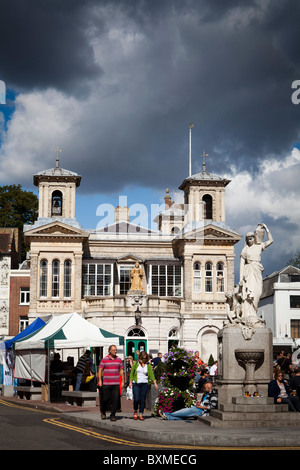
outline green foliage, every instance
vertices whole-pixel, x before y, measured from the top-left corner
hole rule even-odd
[[[0,227],[16,227],[22,230],[24,224],[30,224],[34,222],[37,209],[38,209],[38,197],[29,191],[22,190],[21,185],[9,185],[0,187]]]
[[[23,225],[29,224],[33,224],[35,220],[38,207],[38,198],[34,193],[22,189],[21,185],[9,185],[0,187],[0,227],[11,227],[18,228],[22,234],[22,242],[23,240]],[[23,243],[22,257],[24,258],[26,253],[26,249]]]
[[[155,368],[154,370],[154,374],[157,382],[161,382],[161,378],[166,371],[167,366],[166,365],[162,360]]]
[[[211,354],[208,361],[208,367],[211,367],[214,363],[215,361],[212,355],[213,354]]]

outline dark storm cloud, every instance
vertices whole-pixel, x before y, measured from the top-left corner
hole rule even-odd
[[[0,53],[0,73],[9,88],[13,88],[19,91],[51,87],[68,92],[82,92],[88,81],[97,77],[101,72],[101,67],[95,63],[92,48],[89,43],[88,29],[91,22],[90,14],[91,8],[95,2],[87,0],[11,0],[1,4]]]
[[[178,186],[178,175],[186,175],[188,166],[187,162],[188,122],[196,124],[192,134],[193,160],[193,173],[201,169],[201,154],[204,147],[209,154],[208,163],[210,170],[222,174],[233,161],[239,170],[246,168],[255,172],[263,157],[271,155],[279,159],[299,140],[299,108],[291,103],[291,82],[300,76],[299,63],[299,33],[298,22],[300,6],[294,2],[251,2],[167,1],[163,2],[111,2],[128,15],[135,33],[141,32],[145,37],[143,50],[138,49],[136,54],[127,65],[134,87],[127,91],[130,95],[125,119],[115,121],[113,106],[110,111],[113,122],[119,124],[111,129],[111,139],[106,139],[99,129],[99,141],[95,147],[91,144],[90,151],[93,168],[98,165],[99,172],[104,176],[103,190],[116,189],[124,180],[157,186],[168,184]],[[89,172],[89,188],[100,178],[92,175],[85,163],[81,173]],[[95,157],[99,152],[99,145],[109,160]],[[123,103],[117,94],[112,104],[117,107]],[[116,164],[125,170],[119,173],[115,172]],[[114,172],[113,182],[107,178]]]
[[[209,170],[221,174],[227,171],[232,162],[238,170],[248,169],[255,173],[261,160],[270,155],[280,160],[299,138],[299,108],[291,103],[291,85],[293,80],[300,79],[299,60],[299,3],[291,0],[258,1],[168,0],[112,0],[108,1],[52,0],[16,0],[6,4],[1,16],[0,75],[9,85],[27,91],[51,87],[80,98],[88,82],[94,106],[86,107],[64,147],[63,165],[83,175],[82,191],[93,192],[121,191],[124,186],[132,184],[160,188],[167,186],[177,187],[188,173],[188,123],[195,123],[192,135],[193,173],[201,170],[201,154],[204,148],[209,154],[207,165]]]

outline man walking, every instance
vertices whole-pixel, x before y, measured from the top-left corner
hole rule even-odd
[[[123,362],[117,355],[117,348],[114,344],[109,347],[109,354],[101,360],[98,376],[98,383],[99,387],[103,387],[103,391],[101,407],[101,418],[106,419],[106,412],[110,402],[111,406],[111,410],[110,421],[116,421],[115,415],[117,410],[120,394],[120,375],[121,377],[121,388],[124,388],[124,375]]]

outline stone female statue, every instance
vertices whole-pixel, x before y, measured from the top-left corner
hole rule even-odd
[[[242,303],[242,314],[243,320],[246,324],[251,325],[257,324],[261,321],[257,316],[258,305],[262,292],[262,279],[263,267],[261,263],[261,254],[267,247],[273,243],[273,239],[269,230],[265,224],[259,224],[255,231],[247,233],[245,245],[241,253],[240,266],[240,280],[239,284],[240,288]],[[268,239],[266,242],[262,242],[266,231]]]

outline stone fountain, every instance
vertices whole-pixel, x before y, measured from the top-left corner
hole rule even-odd
[[[281,411],[288,411],[287,405],[275,405],[273,399],[268,397],[268,385],[273,377],[273,339],[271,330],[266,327],[265,323],[257,314],[258,303],[262,292],[262,275],[261,254],[273,241],[271,234],[265,224],[259,224],[256,230],[247,234],[244,247],[241,253],[239,284],[234,291],[226,293],[227,300],[226,304],[228,320],[218,334],[218,377],[217,381],[218,397],[218,410],[212,410],[209,417],[197,418],[212,426],[243,427],[281,426],[287,423],[286,414]],[[297,424],[298,420],[289,418],[288,423]],[[268,241],[263,241],[266,232]]]

